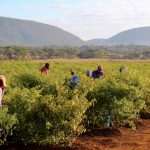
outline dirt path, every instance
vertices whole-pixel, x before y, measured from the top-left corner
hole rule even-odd
[[[92,135],[84,136],[77,139],[77,143],[78,150],[150,150],[150,120],[145,120],[141,122],[143,123],[138,122],[138,127],[139,129],[135,131],[130,129],[123,129],[123,128],[115,130],[110,130],[110,129],[106,131],[93,131]]]

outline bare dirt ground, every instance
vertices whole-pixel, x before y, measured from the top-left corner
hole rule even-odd
[[[150,119],[145,120],[136,122],[138,129],[136,130],[131,129],[127,128],[109,129],[102,129],[104,130],[99,129],[95,129],[85,135],[78,137],[74,147],[72,148],[67,148],[53,147],[48,145],[46,146],[32,145],[24,146],[20,144],[15,144],[7,146],[0,147],[0,150],[150,150]]]
[[[78,148],[78,150],[150,150],[150,120],[144,120],[141,122],[137,122],[138,129],[136,130],[129,129],[125,128],[113,129],[106,129],[102,131],[100,130],[94,130],[90,136],[87,136],[79,137],[76,144]]]

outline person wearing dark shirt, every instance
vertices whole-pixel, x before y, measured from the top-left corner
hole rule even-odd
[[[93,71],[92,74],[92,78],[96,79],[99,78],[103,77],[104,75],[103,71],[102,73],[103,67],[102,66],[98,66],[97,70]]]

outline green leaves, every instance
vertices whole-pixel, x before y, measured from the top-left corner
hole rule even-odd
[[[0,68],[2,74],[6,75],[8,88],[6,89],[3,101],[5,107],[0,110],[0,122],[1,144],[7,141],[7,137],[11,137],[11,140],[19,140],[19,142],[27,143],[54,144],[70,145],[76,137],[86,131],[87,128],[98,127],[105,128],[107,117],[110,116],[111,125],[114,127],[123,126],[127,124],[134,128],[135,128],[134,121],[139,118],[140,113],[150,113],[150,85],[148,65],[145,63],[126,63],[128,66],[128,71],[121,75],[120,75],[118,70],[122,63],[113,63],[103,62],[105,77],[100,79],[95,80],[87,77],[85,73],[87,69],[94,70],[99,63],[100,62],[52,62],[51,68],[48,74],[44,75],[39,72],[39,68],[44,64],[40,62],[2,62]],[[71,78],[70,71],[72,67],[78,77],[79,77],[80,83],[76,89],[72,90],[64,83],[66,78],[66,83],[70,81]]]
[[[5,144],[3,143],[7,141],[7,136],[9,136],[13,134],[13,131],[17,123],[17,119],[15,114],[12,115],[8,113],[8,108],[6,107],[2,107],[4,108],[0,108],[0,145]]]
[[[90,122],[90,126],[94,126],[96,125],[102,127],[104,127],[105,122],[104,121],[106,116],[109,115],[111,116],[111,124],[116,127],[121,126],[123,126],[127,124],[133,124],[134,120],[138,118],[139,117],[139,113],[146,107],[146,104],[144,98],[144,92],[142,86],[138,80],[137,78],[136,81],[137,82],[139,86],[135,85],[130,85],[131,81],[132,83],[134,79],[132,75],[132,78],[128,77],[128,80],[130,80],[130,82],[125,82],[127,81],[122,78],[118,79],[108,79],[105,84],[102,84],[98,86],[92,91],[88,93],[87,98],[88,100],[96,99],[96,101],[94,105],[88,109],[87,114],[89,119],[88,121]]]

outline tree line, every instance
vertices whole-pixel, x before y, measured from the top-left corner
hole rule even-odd
[[[41,47],[37,47],[17,46],[12,46],[0,47],[0,59],[1,61],[8,60],[29,60],[48,59],[60,58],[75,59],[77,58],[82,59],[87,59],[91,58],[102,59],[149,59],[150,57],[150,47],[148,46],[142,46],[130,45],[126,46],[122,45],[114,46],[91,46],[83,45],[85,46],[77,47],[66,46],[62,47],[54,46]]]

